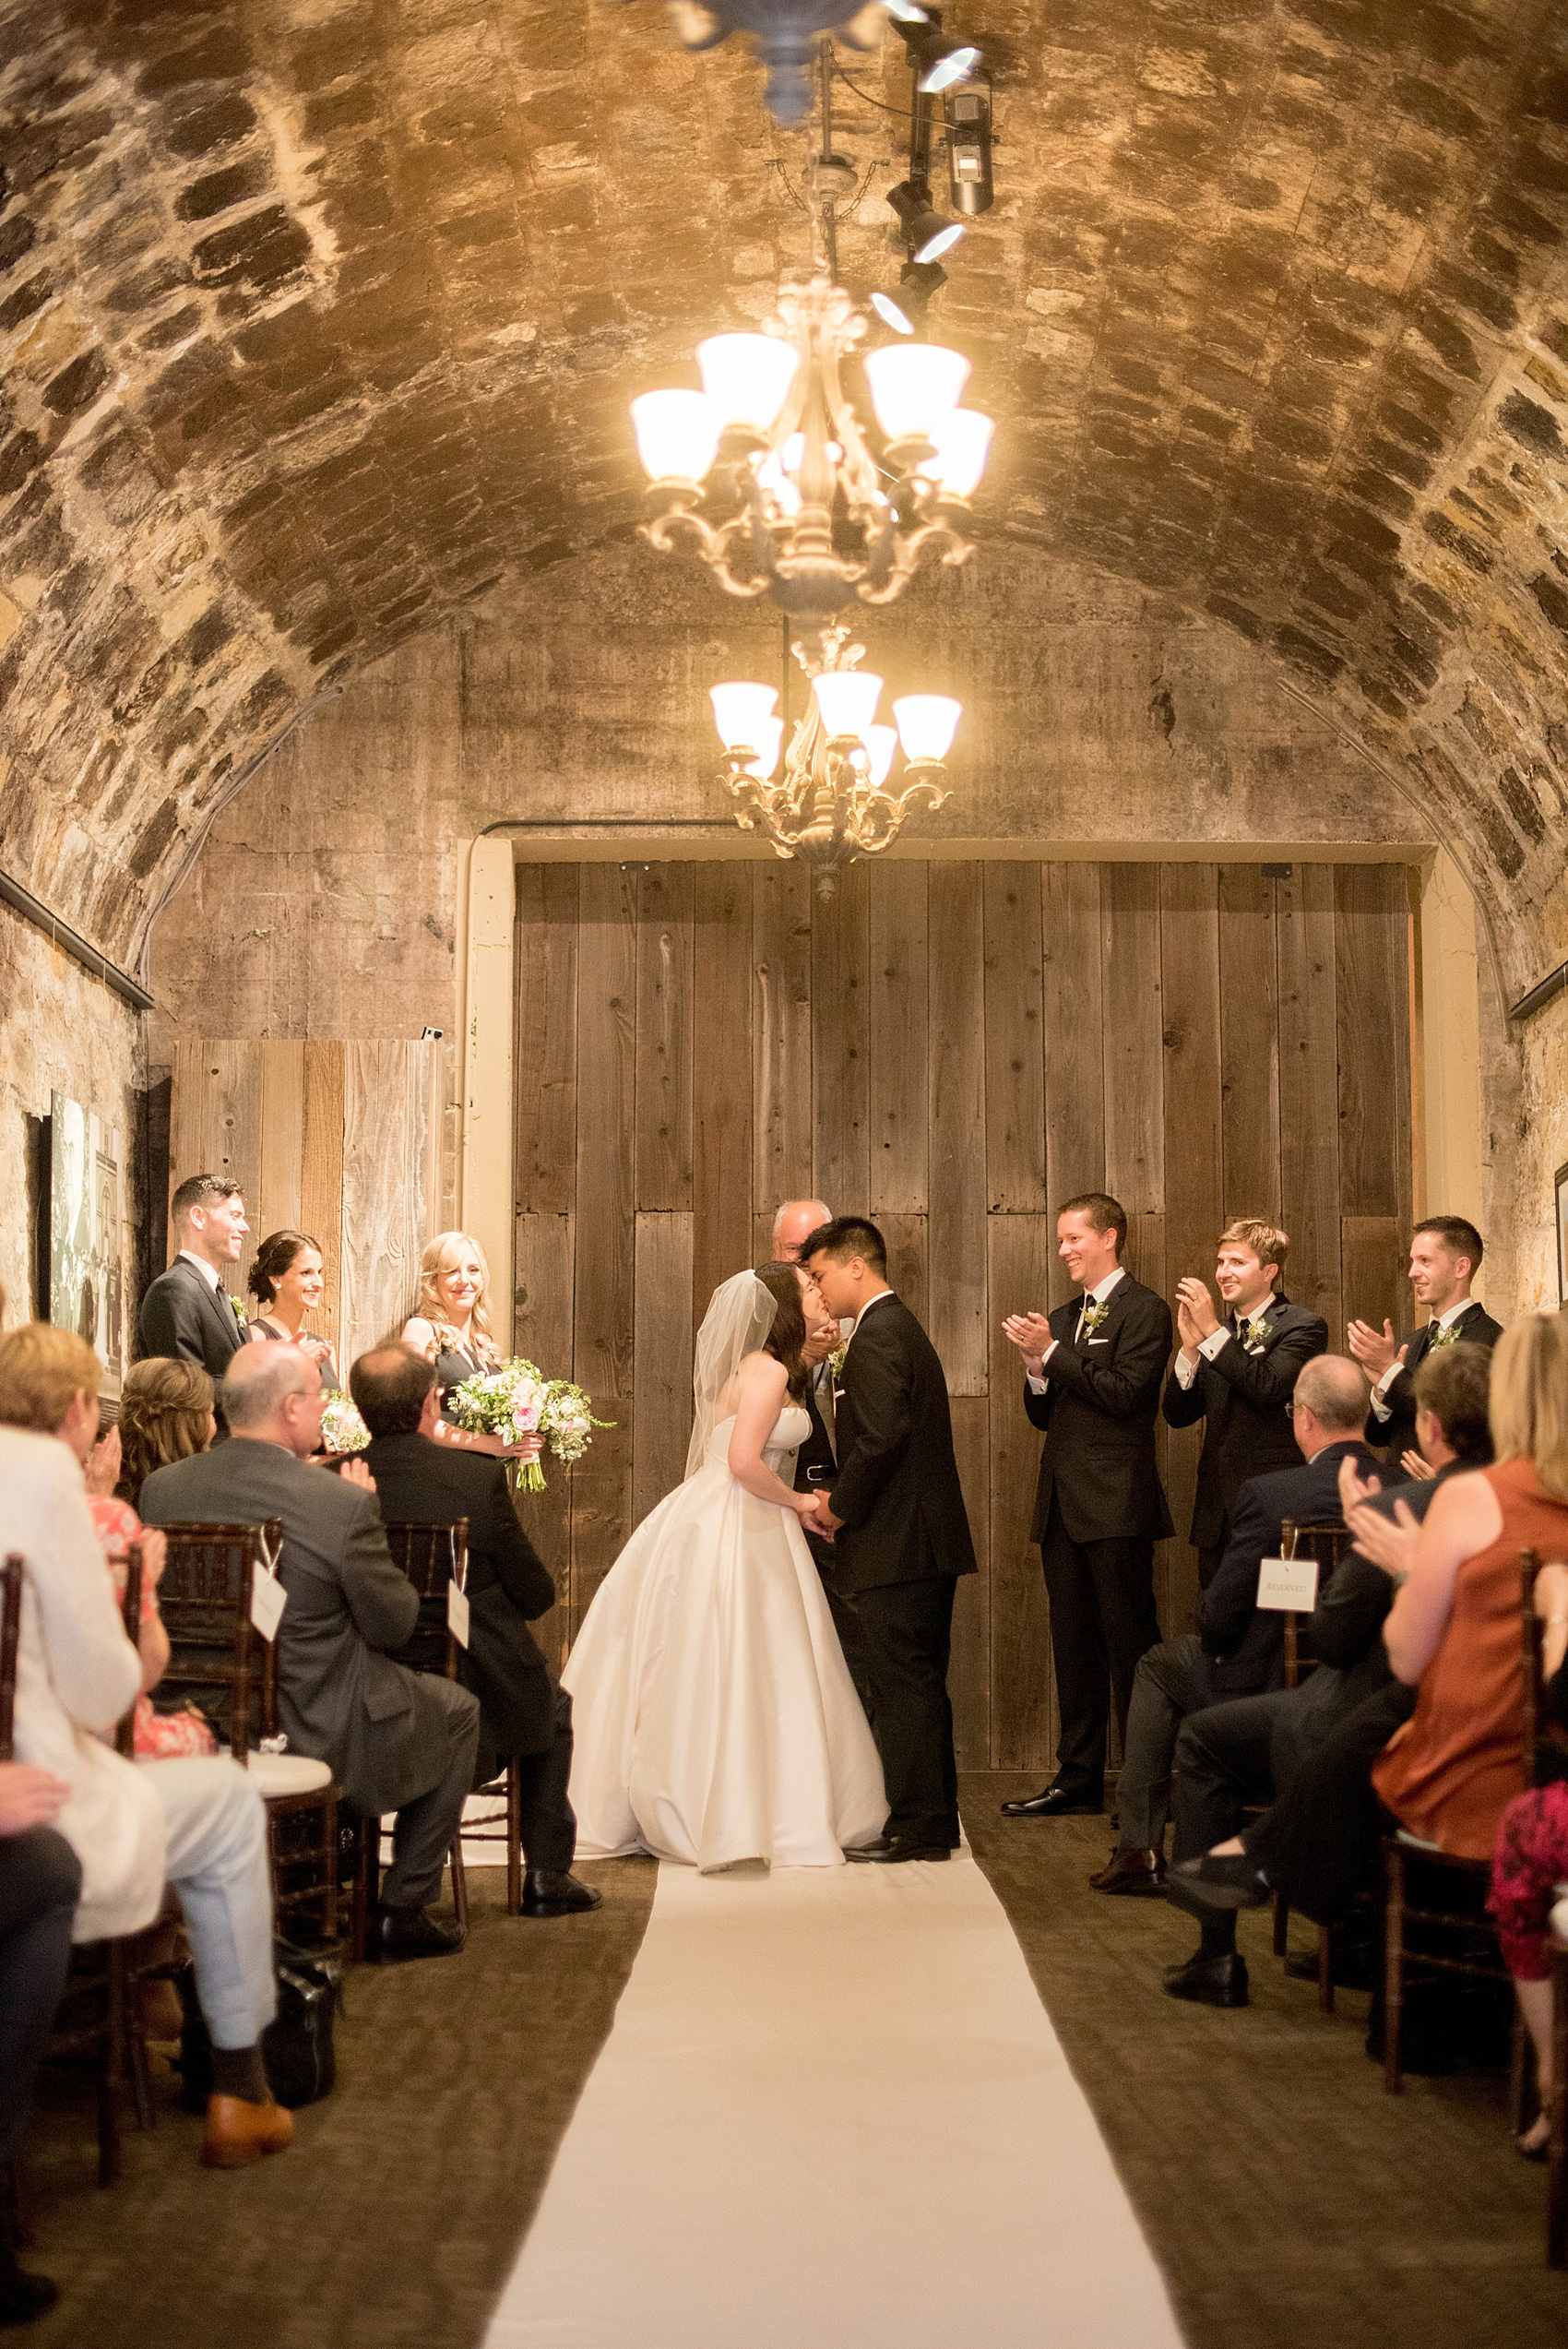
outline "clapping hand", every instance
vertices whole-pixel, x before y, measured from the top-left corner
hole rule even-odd
[[[1365,1321],[1355,1319],[1348,1322],[1347,1333],[1349,1351],[1374,1383],[1397,1363],[1403,1366],[1408,1351],[1408,1346],[1396,1347],[1392,1323],[1385,1318],[1381,1334]]]
[[[341,1481],[354,1485],[374,1496],[376,1489],[375,1482],[364,1461],[359,1458],[348,1458],[343,1461],[339,1473]]]
[[[1194,1276],[1185,1276],[1178,1282],[1176,1292],[1179,1330],[1184,1347],[1195,1352],[1206,1339],[1215,1334],[1220,1326],[1206,1282]]]
[[[1337,1485],[1343,1516],[1348,1524],[1351,1510],[1382,1490],[1381,1480],[1375,1475],[1370,1475],[1364,1479],[1359,1474],[1354,1460],[1348,1455],[1340,1461],[1337,1475]]]
[[[1347,1512],[1347,1524],[1354,1534],[1356,1552],[1387,1571],[1396,1581],[1402,1581],[1410,1569],[1421,1528],[1406,1501],[1396,1499],[1394,1519],[1361,1503]]]
[[[1436,1471],[1419,1450],[1411,1449],[1404,1451],[1401,1457],[1400,1465],[1407,1478],[1417,1481],[1430,1481],[1435,1478]]]
[[[1039,1377],[1042,1373],[1045,1354],[1054,1341],[1047,1316],[1036,1312],[1006,1317],[1003,1324],[1004,1333],[1022,1354],[1027,1373]]]
[[[87,1491],[91,1497],[112,1497],[120,1476],[122,1462],[122,1446],[118,1425],[112,1425],[92,1447],[84,1471]]]

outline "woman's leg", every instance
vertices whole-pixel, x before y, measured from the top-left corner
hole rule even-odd
[[[1496,1921],[1503,1951],[1535,2050],[1542,2115],[1520,2143],[1532,2152],[1545,2142],[1548,2128],[1546,2111],[1552,2086],[1552,1990],[1546,1926],[1558,1885],[1568,1879],[1568,1783],[1560,1783],[1526,1792],[1509,1804],[1499,1825],[1489,1906]]]

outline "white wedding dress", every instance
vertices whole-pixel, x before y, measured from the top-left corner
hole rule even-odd
[[[727,1466],[733,1413],[694,1440],[695,1468],[635,1532],[591,1603],[561,1680],[573,1698],[575,1752],[569,1795],[578,1820],[577,1855],[592,1859],[644,1852],[710,1870],[757,1858],[775,1866],[841,1865],[843,1848],[878,1836],[887,1817],[880,1762],[796,1514],[748,1494]],[[788,1405],[778,1418],[763,1457],[777,1473],[810,1431],[807,1413]]]

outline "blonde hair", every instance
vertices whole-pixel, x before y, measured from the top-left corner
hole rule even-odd
[[[213,1382],[202,1365],[184,1359],[151,1357],[131,1366],[123,1384],[118,1424],[122,1441],[122,1471],[115,1494],[136,1506],[143,1482],[154,1470],[207,1450],[212,1438]]]
[[[457,1230],[437,1234],[425,1247],[421,1260],[419,1287],[410,1317],[422,1317],[431,1322],[439,1341],[468,1351],[487,1369],[497,1365],[502,1354],[493,1336],[487,1308],[490,1276],[487,1260],[481,1246],[471,1235]],[[469,1340],[465,1341],[448,1319],[435,1284],[440,1274],[450,1270],[463,1253],[470,1253],[480,1265],[481,1286],[473,1305]]]
[[[35,1321],[0,1338],[0,1424],[50,1435],[58,1434],[78,1390],[94,1401],[99,1392],[103,1368],[92,1346],[74,1332]]]
[[[1542,1487],[1559,1498],[1568,1499],[1568,1325],[1557,1312],[1526,1314],[1504,1331],[1492,1354],[1489,1411],[1497,1463],[1518,1458],[1530,1460]]]
[[[1282,1275],[1289,1250],[1289,1237],[1283,1231],[1258,1219],[1238,1218],[1229,1222],[1219,1236],[1218,1246],[1235,1245],[1246,1247],[1256,1255],[1261,1267],[1273,1264]]]

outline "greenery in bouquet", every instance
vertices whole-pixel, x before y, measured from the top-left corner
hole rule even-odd
[[[588,1450],[593,1428],[612,1426],[615,1423],[595,1419],[588,1396],[578,1385],[560,1379],[549,1385],[540,1425],[554,1457],[567,1466],[575,1464]]]
[[[445,1408],[454,1423],[469,1432],[498,1435],[506,1446],[516,1445],[539,1431],[550,1387],[536,1365],[521,1358],[512,1358],[492,1372],[475,1375],[448,1392]],[[544,1490],[544,1478],[537,1461],[528,1461],[520,1468],[519,1482],[526,1490]]]
[[[369,1432],[358,1410],[346,1394],[333,1393],[326,1400],[321,1425],[322,1442],[326,1450],[335,1455],[357,1452],[367,1447],[370,1441]]]

